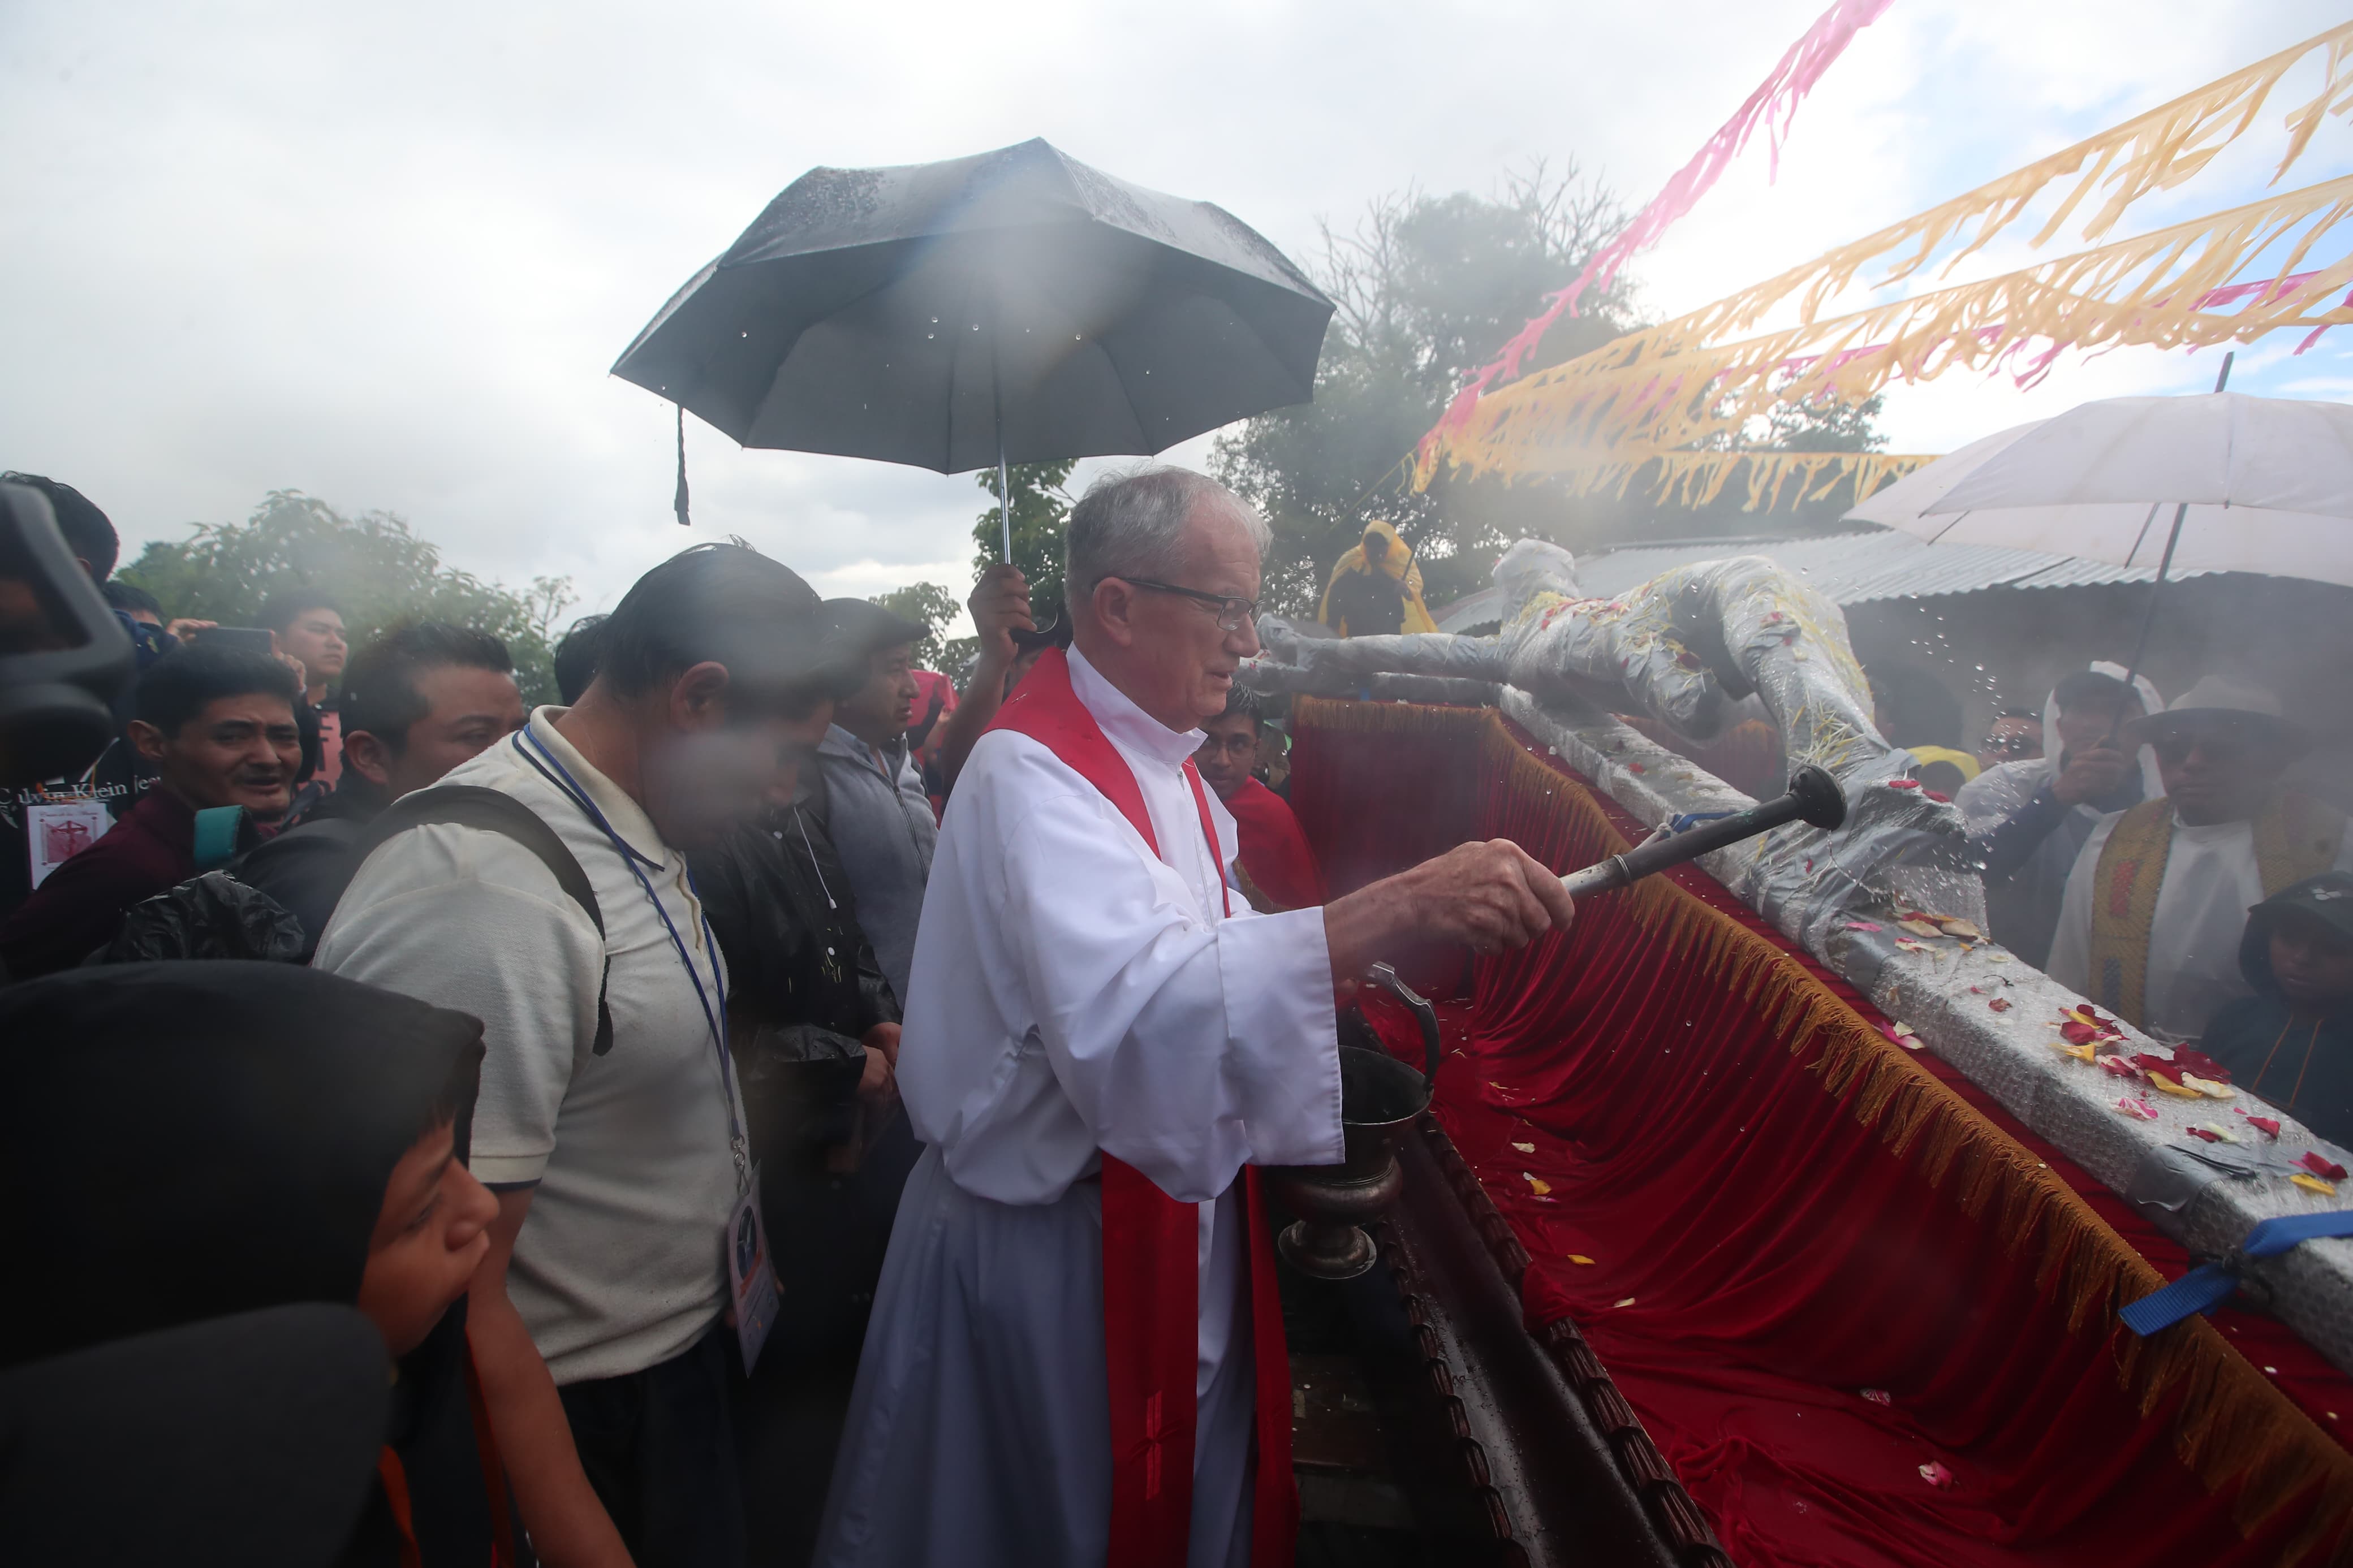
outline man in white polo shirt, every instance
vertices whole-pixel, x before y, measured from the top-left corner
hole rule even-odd
[[[529,808],[585,872],[597,914],[565,889],[547,856],[507,832],[438,821],[400,831],[363,865],[322,938],[317,966],[474,1014],[485,1022],[488,1053],[471,1126],[471,1170],[501,1197],[492,1248],[470,1296],[470,1332],[491,1421],[527,1527],[543,1563],[739,1565],[744,1539],[729,1426],[732,1333],[721,1326],[730,1282],[723,1242],[750,1188],[739,1102],[724,1049],[725,976],[681,852],[712,838],[789,781],[829,724],[833,685],[818,596],[790,570],[742,547],[707,546],[683,552],[641,577],[604,626],[597,676],[574,708],[540,708],[522,730],[448,774],[442,783],[497,791]]]

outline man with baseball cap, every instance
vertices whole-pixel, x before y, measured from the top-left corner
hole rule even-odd
[[[2071,872],[2048,971],[2053,977],[2160,1039],[2192,1041],[2223,1005],[2252,994],[2238,963],[2248,908],[2322,870],[2353,868],[2343,813],[2281,784],[2282,775],[2310,744],[2305,728],[2283,717],[2276,696],[2229,678],[2209,675],[2160,712],[2131,720],[2120,731],[2127,747],[2150,746],[2166,795],[2105,818],[2087,840]]]

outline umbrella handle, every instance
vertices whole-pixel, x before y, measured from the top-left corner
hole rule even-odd
[[[1006,563],[1012,564],[1013,553],[1010,528],[1010,490],[1002,424],[1002,398],[994,348],[992,353],[992,404],[997,450],[1003,559]]]
[[[2125,680],[2126,705],[2130,702],[2136,678],[2140,672],[2154,624],[2154,618],[2186,517],[2187,502],[2179,503],[2168,539]],[[2235,356],[2235,351],[2226,352],[2214,389],[2218,395],[2225,390]],[[2112,744],[2119,738],[2122,722],[2120,708],[2118,722],[2105,740]]]

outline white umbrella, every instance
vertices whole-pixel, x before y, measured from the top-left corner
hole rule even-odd
[[[2139,671],[2165,580],[2172,570],[2250,572],[2353,585],[2353,405],[2255,397],[2224,392],[2234,353],[2225,355],[2213,395],[2176,397],[2130,397],[2094,401],[2056,417],[1984,438],[1899,482],[1846,514],[1935,542],[1999,545],[2130,566],[2155,563],[2158,574],[2126,676]]]
[[[2180,397],[2130,397],[2091,402],[2063,415],[1989,436],[1917,471],[1848,511],[1846,518],[1904,531],[1929,542],[1998,546],[2174,572],[2236,571],[2300,578],[2353,586],[2353,405],[2218,394]],[[2165,560],[2178,510],[2180,521],[2169,563]]]

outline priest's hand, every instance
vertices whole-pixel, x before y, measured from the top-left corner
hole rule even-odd
[[[1485,954],[1522,946],[1550,931],[1568,929],[1575,918],[1574,901],[1561,880],[1510,840],[1466,844],[1401,873],[1375,883],[1324,906],[1327,944],[1335,982],[1354,978],[1402,940],[1418,939],[1464,943]]]
[[[871,1051],[880,1051],[887,1059],[892,1068],[895,1071],[902,1025],[886,1022],[877,1024],[869,1028],[861,1037],[861,1044]]]

